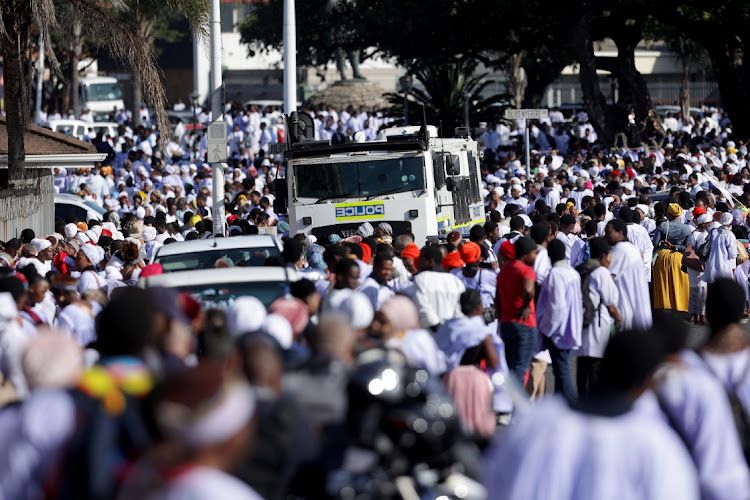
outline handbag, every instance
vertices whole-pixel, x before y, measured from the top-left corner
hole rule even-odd
[[[692,245],[688,245],[684,253],[682,260],[683,266],[693,270],[701,272],[705,271],[705,262],[701,260],[695,249]]]
[[[747,250],[745,246],[742,242],[738,240],[737,243],[737,255],[736,262],[738,266],[746,262],[750,257]]]

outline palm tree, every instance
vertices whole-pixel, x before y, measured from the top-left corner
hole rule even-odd
[[[59,24],[54,0],[0,0],[0,48],[5,64],[4,71],[6,115],[8,134],[8,172],[11,180],[24,176],[25,157],[24,148],[24,131],[29,121],[29,99],[27,92],[32,75],[30,62],[27,56],[33,27],[41,31],[44,39],[49,66],[58,77],[62,78],[59,64],[54,54],[51,33],[61,30],[68,30],[72,27]],[[166,100],[164,88],[160,79],[161,73],[154,59],[151,42],[144,37],[129,8],[122,0],[60,0],[68,4],[85,31],[100,40],[105,48],[129,69],[142,90],[145,99],[156,114],[156,123],[162,142],[168,137],[170,129],[165,110]],[[161,5],[161,10],[187,15],[193,33],[203,33],[207,32],[209,7],[208,0],[152,0]]]
[[[439,126],[441,123],[445,131],[452,131],[453,127],[461,124],[464,94],[467,96],[473,116],[477,110],[486,109],[490,104],[507,101],[507,96],[498,94],[487,97],[483,96],[485,88],[493,82],[486,79],[489,73],[474,74],[477,62],[468,58],[463,58],[446,63],[417,61],[406,65],[408,71],[416,81],[421,83],[424,90],[414,87],[409,93],[417,103],[424,105],[428,124]],[[391,105],[389,109],[389,116],[403,116],[403,95],[390,93],[385,95]],[[409,106],[409,123],[413,124],[422,121],[421,107]]]

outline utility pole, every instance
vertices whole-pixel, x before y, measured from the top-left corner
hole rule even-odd
[[[211,73],[211,109],[213,121],[223,120],[222,84],[221,35],[220,8],[220,0],[211,0],[210,9],[211,20],[210,27]],[[224,177],[224,163],[212,163],[212,192],[213,204],[212,209],[213,231],[214,236],[218,235],[225,236]]]
[[[283,74],[284,82],[284,113],[289,116],[292,111],[296,111],[297,103],[297,82],[296,59],[296,31],[295,8],[295,0],[284,0],[283,13],[283,18],[284,70]]]

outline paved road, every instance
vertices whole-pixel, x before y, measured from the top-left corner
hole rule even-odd
[[[706,339],[709,333],[708,327],[694,325],[686,322],[681,324],[688,330],[687,345],[688,348],[696,348],[702,344]],[[546,384],[546,393],[550,393],[554,392],[554,378],[551,366],[548,366],[545,374]],[[574,384],[576,380],[576,365],[575,358],[571,357],[571,371]],[[750,321],[744,325],[746,330],[750,332]]]

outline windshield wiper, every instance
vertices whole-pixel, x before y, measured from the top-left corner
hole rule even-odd
[[[369,195],[366,200],[367,201],[371,200],[373,197],[382,196],[390,194],[395,194],[397,193],[414,191],[421,189],[424,191],[424,188],[418,187],[414,187],[410,188],[403,186],[400,186],[389,189],[373,194]]]

